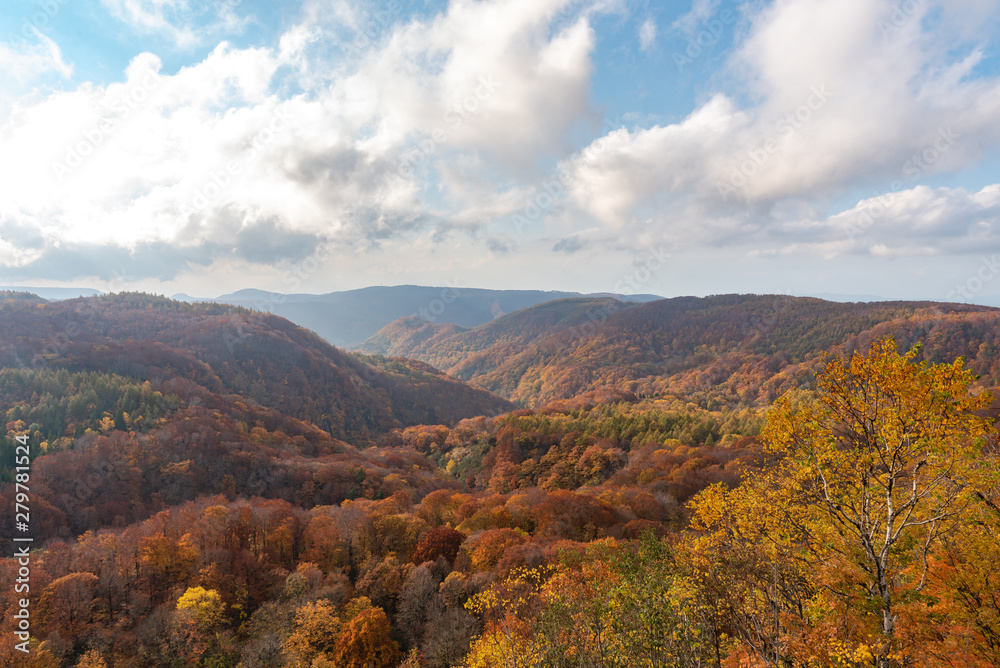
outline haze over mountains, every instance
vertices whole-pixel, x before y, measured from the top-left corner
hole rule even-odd
[[[364,441],[395,426],[456,420],[511,409],[509,401],[532,407],[605,388],[648,395],[685,395],[732,405],[771,401],[785,389],[807,383],[820,357],[830,351],[848,351],[889,332],[905,347],[922,341],[924,357],[935,362],[963,355],[985,384],[1000,376],[996,327],[1000,311],[992,307],[930,302],[839,303],[812,298],[766,295],[729,295],[659,299],[648,296],[573,296],[537,291],[499,291],[401,286],[379,287],[326,295],[285,295],[249,290],[219,297],[219,303],[182,302],[140,294],[96,297],[31,305],[34,298],[26,293],[7,293],[7,308],[19,308],[0,349],[11,366],[44,360],[72,370],[122,370],[138,377],[182,375],[213,391],[234,392],[315,424],[340,439],[352,436]],[[325,326],[328,336],[358,336],[397,312],[406,314],[379,327],[349,354],[314,335],[303,323],[259,310],[292,310]],[[30,327],[35,334],[31,341],[14,333]]]
[[[412,315],[440,323],[452,323],[464,327],[475,327],[508,313],[555,299],[585,296],[580,293],[532,290],[492,290],[454,286],[437,287],[405,285],[401,286],[373,286],[360,289],[322,294],[287,294],[248,289],[214,298],[197,298],[181,294],[173,296],[176,300],[226,303],[277,314],[314,331],[333,345],[349,348],[358,346],[384,326],[399,318]],[[621,300],[641,302],[660,299],[657,295],[638,294],[634,295],[609,295]]]
[[[255,289],[245,289],[211,298],[177,294],[172,298],[190,303],[213,302],[238,306],[280,316],[314,332],[334,346],[373,353],[417,358],[448,370],[454,364],[454,360],[437,358],[441,347],[430,350],[449,332],[476,328],[523,309],[563,299],[609,299],[617,302],[605,315],[630,306],[663,299],[653,294],[586,294],[574,292],[531,290],[493,290],[463,287],[402,285],[398,286],[372,286],[360,289],[319,294],[288,294]],[[523,344],[527,331],[535,332],[546,318],[569,318],[560,324],[553,320],[552,326],[583,326],[595,318],[586,312],[605,309],[607,304],[579,302],[580,306],[549,307],[517,321],[516,328],[530,327],[518,334]],[[90,288],[43,288],[19,287],[8,289],[31,292],[51,301],[102,294]],[[822,293],[807,296],[831,303],[858,304],[889,301],[875,295]],[[471,336],[479,341],[473,348],[480,353],[490,330]],[[426,328],[421,323],[454,326],[454,331],[444,327]],[[395,321],[413,317],[409,324]],[[577,309],[576,321],[569,313]]]

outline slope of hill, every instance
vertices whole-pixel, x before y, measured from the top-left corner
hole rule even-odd
[[[612,314],[639,306],[639,304],[622,302],[611,298],[583,298],[554,300],[521,310],[472,329],[467,329],[453,325],[431,323],[417,317],[402,318],[386,326],[358,348],[362,352],[420,359],[442,369],[448,369],[481,355],[496,356],[518,351],[538,340],[558,332],[568,332],[580,336],[593,331],[601,320]]]
[[[1000,311],[989,307],[919,302],[837,303],[816,299],[777,296],[727,295],[704,298],[682,297],[611,310],[605,317],[594,318],[595,311],[572,327],[546,319],[546,309],[594,309],[586,300],[567,300],[567,304],[535,306],[472,330],[449,329],[400,320],[377,333],[361,349],[378,349],[432,363],[452,375],[526,405],[537,405],[553,399],[568,398],[599,386],[643,393],[696,394],[729,402],[770,401],[787,388],[809,382],[817,358],[828,350],[854,346],[881,333],[895,333],[904,345],[925,341],[924,357],[937,361],[965,354],[976,373],[997,375],[997,323]],[[524,325],[525,336],[512,340],[506,333]]]
[[[196,383],[214,394],[231,394],[312,423],[338,438],[360,444],[372,442],[372,435],[398,426],[431,422],[450,422],[480,414],[494,414],[509,409],[509,402],[457,381],[419,362],[372,366],[331,346],[316,335],[280,317],[220,304],[188,304],[142,294],[124,294],[43,304],[25,300],[3,302],[0,320],[0,365],[11,367],[34,367],[73,372],[96,371],[157,383],[178,378]]]
[[[276,314],[316,332],[333,345],[348,348],[358,346],[384,326],[397,319],[409,316],[420,317],[427,321],[469,328],[479,326],[505,314],[555,299],[585,296],[580,293],[532,290],[493,290],[458,287],[404,286],[375,286],[354,290],[317,295],[307,294],[283,294],[251,289],[243,290],[209,300],[180,295],[175,297],[187,301],[211,301],[235,305]],[[643,302],[658,299],[656,295],[594,295],[604,297],[614,297],[623,301]]]
[[[757,439],[767,407],[760,399],[785,386],[809,382],[824,345],[842,352],[894,331],[903,345],[924,340],[924,357],[947,361],[966,353],[974,370],[996,374],[1000,310],[925,304],[834,304],[810,299],[734,296],[629,304],[607,299],[558,299],[473,328],[405,321],[385,330],[375,353],[418,347],[461,373],[511,387],[530,399],[604,385],[639,389],[601,389],[492,417],[475,414],[512,405],[446,376],[424,362],[376,354],[344,353],[284,319],[220,304],[185,304],[137,293],[49,304],[29,294],[0,296],[0,534],[23,536],[19,505],[31,508],[31,591],[14,597],[23,561],[0,558],[0,632],[14,638],[18,609],[31,608],[32,666],[293,665],[315,643],[358,650],[350,665],[365,665],[376,650],[394,657],[382,666],[455,667],[491,628],[470,604],[506,591],[521,573],[541,573],[548,589],[566,586],[578,611],[576,582],[589,583],[585,596],[627,589],[641,602],[685,599],[649,596],[654,579],[681,583],[678,596],[720,600],[714,581],[658,570],[638,585],[620,586],[682,549],[685,564],[699,563],[686,504],[707,488],[718,491],[773,465],[775,455]],[[30,473],[13,485],[18,447],[30,447]],[[2,643],[0,665],[23,665],[12,643]],[[317,423],[360,444],[377,435],[379,446],[360,449],[319,429]],[[745,562],[712,561],[733,569],[731,582],[741,582]],[[773,559],[766,555],[760,591],[768,589]],[[631,559],[658,545],[647,568]],[[992,525],[972,547],[994,545]],[[605,567],[623,568],[612,579]]]

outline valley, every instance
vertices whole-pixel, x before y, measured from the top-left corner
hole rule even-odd
[[[712,510],[740,504],[736,495],[774,480],[797,456],[776,446],[777,415],[832,392],[827,380],[845,358],[878,359],[886,379],[856,377],[882,391],[924,381],[939,388],[915,398],[918,406],[950,396],[939,417],[956,425],[937,437],[971,448],[960,434],[990,434],[977,459],[950,464],[989,463],[963,483],[965,514],[986,524],[956,524],[929,564],[937,601],[959,620],[985,614],[980,606],[956,594],[943,560],[965,558],[959,573],[989,590],[996,575],[980,570],[976,526],[992,526],[997,443],[990,426],[1000,406],[988,398],[1000,370],[1000,309],[928,302],[838,303],[771,295],[735,295],[628,302],[606,297],[562,298],[528,306],[469,328],[404,316],[383,327],[354,351],[344,351],[279,316],[233,305],[181,302],[138,292],[48,302],[32,294],[6,292],[0,305],[0,391],[6,434],[0,441],[0,527],[14,535],[15,447],[27,440],[31,456],[34,665],[83,665],[99,656],[109,666],[207,665],[466,666],[502,665],[506,651],[551,651],[553,627],[586,652],[596,622],[575,616],[585,600],[651,614],[685,615],[684,637],[654,651],[678,652],[677,666],[752,655],[744,600],[731,599],[711,581],[751,569],[762,556],[719,527]],[[666,632],[633,616],[603,618],[620,661],[630,665],[653,650],[627,638]],[[989,655],[990,620],[977,628],[957,626],[948,632],[970,644],[969,662]],[[795,596],[819,596],[819,585],[795,566],[805,553],[781,565]],[[791,618],[767,647],[823,631],[809,615]],[[729,554],[748,560],[730,563],[714,552],[727,535]],[[3,579],[13,581],[17,561],[3,560]],[[823,571],[828,578],[849,572],[847,563]],[[902,411],[902,393],[883,410]],[[796,508],[773,505],[775,518]],[[789,606],[780,596],[765,605]]]

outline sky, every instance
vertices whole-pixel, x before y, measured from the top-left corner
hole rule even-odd
[[[997,0],[693,0],[462,0],[413,2],[217,0],[6,0],[0,7],[0,284],[131,290],[210,297],[243,288],[309,293],[401,284],[683,295],[758,293],[852,295],[1000,304],[1000,5]]]

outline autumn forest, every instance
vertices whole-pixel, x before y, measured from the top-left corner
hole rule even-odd
[[[773,295],[731,295],[638,302],[586,297],[547,301],[469,328],[406,317],[390,323],[352,352],[282,318],[239,306],[185,303],[138,292],[49,302],[28,293],[0,292],[0,521],[6,546],[0,566],[0,665],[53,668],[507,668],[690,667],[856,668],[1000,666],[1000,468],[996,424],[1000,409],[1000,309],[928,302],[839,303]]]

